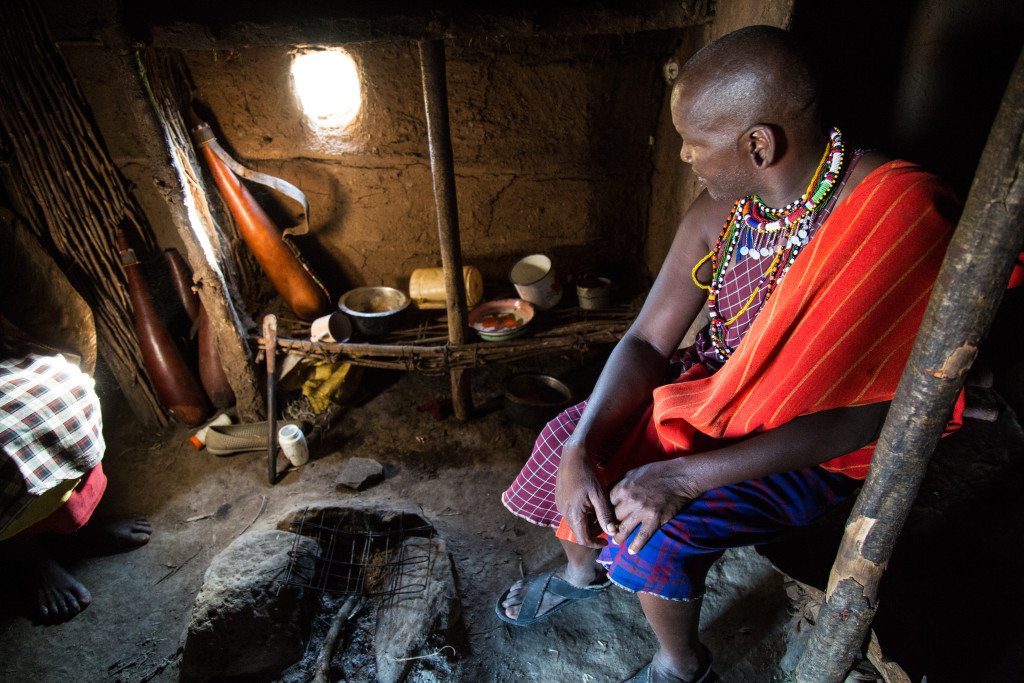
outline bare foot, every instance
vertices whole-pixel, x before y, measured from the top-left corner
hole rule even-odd
[[[606,575],[604,570],[600,565],[592,564],[582,568],[575,568],[568,564],[555,571],[554,575],[578,588],[585,588],[601,586],[606,580]],[[510,589],[505,599],[502,603],[506,615],[511,619],[516,619],[519,615],[526,592],[532,577],[526,577],[515,582]],[[555,594],[550,591],[546,591],[543,596],[535,618],[541,618],[559,605],[570,599]]]
[[[148,543],[153,531],[151,523],[143,517],[118,519],[104,522],[91,522],[74,535],[76,543],[87,554],[109,554],[129,551]]]
[[[90,592],[76,579],[55,561],[51,559],[42,559],[32,564],[33,575],[37,588],[34,608],[35,616],[41,622],[51,624],[62,623],[74,617],[88,606],[92,600]]]

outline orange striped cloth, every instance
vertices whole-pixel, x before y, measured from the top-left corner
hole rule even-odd
[[[648,444],[669,453],[694,451],[697,433],[714,438],[736,438],[777,427],[799,416],[830,409],[856,406],[891,400],[907,360],[954,227],[959,205],[954,196],[932,175],[907,162],[893,161],[873,171],[829,217],[756,318],[741,344],[723,368],[711,376],[700,377],[700,371],[684,374],[678,382],[655,389],[652,427],[645,428]],[[861,479],[866,477],[874,444],[822,464],[825,469]]]

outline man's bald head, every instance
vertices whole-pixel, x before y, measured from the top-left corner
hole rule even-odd
[[[771,26],[750,26],[731,33],[710,43],[695,54],[683,67],[672,93],[672,107],[686,106],[689,120],[699,121],[706,125],[725,124],[742,131],[757,123],[774,125],[787,130],[808,131],[819,128],[817,87],[809,67],[787,32]]]

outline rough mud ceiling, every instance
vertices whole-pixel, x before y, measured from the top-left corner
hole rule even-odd
[[[627,34],[635,32],[682,28],[707,22],[713,14],[713,0],[634,0],[606,5],[580,0],[555,3],[545,0],[481,3],[426,3],[406,1],[377,2],[364,0],[342,4],[319,0],[298,5],[276,1],[256,0],[245,3],[210,3],[206,0],[185,0],[174,3],[135,3],[125,9],[125,20],[132,35],[156,46],[183,49],[219,49],[259,46],[361,42],[365,41],[437,38],[524,37],[570,35]]]

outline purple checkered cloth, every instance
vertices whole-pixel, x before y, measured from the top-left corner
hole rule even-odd
[[[32,500],[64,481],[82,477],[99,463],[105,450],[99,401],[93,389],[94,380],[60,355],[47,356],[30,353],[0,361],[0,494],[0,531],[16,518]]]
[[[728,320],[740,313],[736,321],[726,329],[726,343],[733,348],[737,347],[756,317],[764,303],[768,288],[759,289],[749,309],[740,314],[768,266],[769,259],[756,259],[749,256],[744,257],[737,251],[727,272],[718,297],[719,310],[724,319]],[[808,231],[808,239],[813,237],[835,207],[846,181],[863,154],[862,150],[855,150],[851,155],[842,178],[835,188],[828,201],[816,211]],[[723,362],[719,360],[710,336],[709,326],[705,326],[697,335],[691,350],[712,373],[723,366]],[[774,251],[774,243],[769,247]]]

